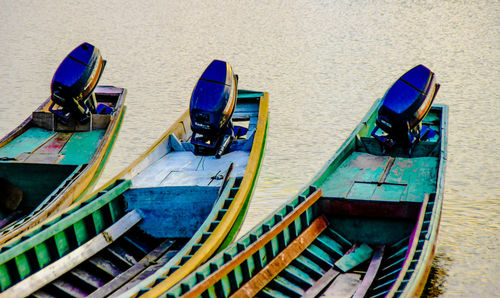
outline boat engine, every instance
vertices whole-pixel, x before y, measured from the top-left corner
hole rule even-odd
[[[195,153],[214,154],[217,159],[228,149],[234,137],[233,127],[231,119],[235,108],[237,95],[237,86],[238,78],[233,72],[229,63],[215,59],[205,70],[198,81],[192,93],[190,104],[190,109],[191,127],[193,134],[191,141],[195,148]]]
[[[391,147],[397,143],[408,149],[410,155],[414,146],[420,141],[432,137],[436,133],[427,127],[422,128],[421,123],[429,111],[440,86],[436,81],[434,73],[426,67],[422,65],[418,65],[407,72],[396,81],[388,90],[384,96],[378,111],[378,115],[376,121],[376,126],[371,134],[384,145],[384,150]],[[384,133],[380,134],[378,129],[381,129]]]
[[[81,122],[86,122],[92,114],[96,112],[96,100],[93,92],[103,72],[106,62],[102,57],[98,48],[88,43],[82,43],[69,54],[60,64],[54,75],[51,86],[51,97],[52,103],[49,110],[55,114],[60,121],[65,122],[72,117]],[[56,104],[60,107],[54,108]]]

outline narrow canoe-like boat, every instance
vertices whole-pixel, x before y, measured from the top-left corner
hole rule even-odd
[[[433,73],[423,66],[417,66],[401,77],[373,107],[339,150],[309,185],[242,238],[229,246],[162,295],[169,297],[183,296],[230,297],[314,297],[323,295],[327,297],[417,297],[423,290],[433,258],[441,213],[447,140],[447,106],[431,105],[438,88]],[[393,128],[392,133],[381,133],[381,128]]]
[[[111,150],[119,130],[125,110],[124,104],[126,89],[104,86],[96,86],[105,64],[98,49],[88,43],[84,43],[71,52],[63,61],[56,72],[52,84],[52,95],[20,125],[0,140],[0,245],[41,221],[57,210],[68,206],[91,188],[97,179]],[[68,98],[72,98],[72,102],[61,102]],[[89,110],[89,101],[93,104]]]
[[[193,92],[190,109],[183,114],[149,150],[99,190],[6,244],[0,251],[0,285],[3,295],[9,297],[28,296],[90,296],[98,297],[113,295],[132,296],[146,292],[164,291],[191,272],[215,253],[230,243],[240,228],[256,183],[263,155],[268,121],[268,93],[236,89],[237,77],[226,62],[215,60],[203,74]]]

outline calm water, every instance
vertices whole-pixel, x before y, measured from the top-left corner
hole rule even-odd
[[[266,155],[257,188],[241,233],[247,231],[306,184],[338,148],[377,98],[406,70],[421,63],[434,70],[442,86],[436,101],[450,106],[449,149],[444,207],[436,257],[428,290],[432,295],[475,297],[496,297],[500,291],[500,252],[498,248],[500,232],[500,174],[498,161],[500,100],[500,1],[478,1],[471,3],[460,1],[331,1],[272,1],[268,4],[256,4],[251,1],[207,1],[201,4],[196,1],[120,1],[93,4],[88,1],[16,1],[0,0],[0,136],[8,133],[48,96],[51,78],[57,66],[68,52],[84,40],[96,44],[108,62],[101,83],[128,88],[127,114],[114,150],[101,179],[101,183],[111,178],[148,148],[188,106],[191,91],[204,68],[214,58],[228,60],[240,77],[240,88],[270,91],[270,123]]]

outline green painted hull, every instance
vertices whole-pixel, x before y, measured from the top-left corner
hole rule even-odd
[[[199,262],[210,257],[230,235],[238,230],[247,208],[248,202],[254,190],[263,155],[267,127],[268,107],[267,94],[249,91],[241,91],[233,120],[243,119],[248,123],[251,134],[234,143],[235,148],[243,150],[221,156],[220,161],[236,156],[233,175],[228,178],[227,183],[220,186],[220,196],[216,196],[212,203],[203,196],[211,196],[214,189],[219,187],[193,186],[139,186],[152,181],[143,177],[157,177],[159,172],[151,172],[166,158],[179,156],[179,160],[173,159],[164,164],[165,168],[188,159],[193,153],[182,148],[191,144],[183,140],[190,138],[185,133],[189,127],[189,118],[181,117],[152,148],[110,182],[97,191],[6,244],[0,252],[0,286],[3,294],[17,296],[29,295],[36,291],[35,295],[65,295],[76,292],[104,296],[112,293],[116,295],[135,295],[149,290],[149,284],[160,285],[184,271],[184,277],[192,270],[190,266],[198,266]],[[196,164],[208,165],[219,161],[211,157],[197,157]],[[206,212],[198,226],[190,227],[186,223],[197,218],[200,211]],[[245,156],[248,160],[242,176],[236,162]],[[193,200],[197,203],[184,208],[181,202]],[[80,275],[82,268],[89,269],[85,276]],[[169,196],[174,194],[181,197],[169,201]],[[174,218],[173,225],[167,226],[170,218]],[[147,204],[153,204],[153,210],[147,209]],[[174,214],[180,208],[186,213]],[[204,207],[207,203],[212,205],[208,209]],[[175,220],[180,217],[185,223]],[[220,182],[209,181],[209,185]],[[191,228],[193,232],[184,230]],[[161,215],[156,214],[161,209]]]
[[[185,296],[224,297],[230,296],[291,297],[325,295],[336,295],[349,297],[418,296],[422,290],[428,275],[434,252],[442,205],[447,142],[447,106],[434,105],[423,122],[436,131],[438,136],[418,143],[411,156],[396,146],[386,153],[370,135],[375,123],[376,112],[381,101],[377,101],[357,128],[325,166],[297,196],[291,199],[239,240],[229,246],[162,295],[169,297]]]

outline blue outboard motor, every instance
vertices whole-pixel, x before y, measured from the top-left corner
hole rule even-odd
[[[218,159],[228,148],[234,137],[233,128],[231,120],[236,104],[237,92],[237,77],[233,72],[231,66],[226,62],[218,60],[214,60],[206,69],[198,81],[193,91],[190,103],[190,108],[191,128],[193,132],[191,142],[195,147],[197,153],[215,154]]]
[[[93,92],[103,72],[106,62],[101,55],[99,49],[88,43],[83,43],[73,50],[61,63],[54,75],[51,86],[51,97],[52,103],[49,110],[55,114],[60,121],[65,122],[69,119],[73,118],[81,122],[86,122],[91,114],[96,112],[96,100]],[[54,108],[56,103],[60,108]]]
[[[423,65],[418,65],[407,72],[396,81],[388,90],[384,96],[378,111],[378,116],[376,120],[376,126],[372,132],[372,135],[383,144],[386,149],[391,147],[397,143],[408,149],[410,155],[415,144],[433,134],[429,127],[421,131],[421,122],[429,112],[433,101],[439,89],[440,84],[437,84],[434,73]],[[386,134],[379,134],[380,128]]]

